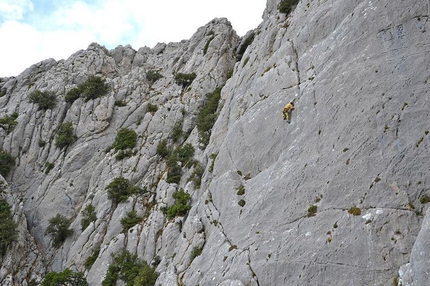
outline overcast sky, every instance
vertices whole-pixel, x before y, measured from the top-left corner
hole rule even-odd
[[[144,46],[153,47],[159,42],[169,43],[189,39],[198,28],[206,24],[216,17],[227,17],[238,34],[242,36],[249,30],[256,28],[262,21],[262,16],[267,0],[115,0],[0,0],[0,76],[16,76],[31,65],[48,58],[65,59],[78,50],[87,48],[90,43],[96,42],[111,50],[119,45],[125,45],[129,44],[136,50]]]

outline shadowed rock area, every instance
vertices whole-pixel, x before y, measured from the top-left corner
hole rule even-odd
[[[0,118],[17,113],[16,126],[0,129],[0,146],[16,158],[13,170],[3,179],[7,184],[2,195],[10,205],[19,236],[1,259],[0,285],[39,285],[48,273],[67,269],[82,273],[89,285],[101,285],[114,261],[112,257],[126,250],[151,266],[159,274],[155,285],[253,285],[425,285],[429,278],[429,219],[426,214],[430,200],[430,120],[429,91],[430,77],[429,2],[424,0],[403,1],[399,0],[363,1],[355,0],[299,1],[290,14],[280,13],[278,0],[268,0],[261,24],[240,39],[226,18],[215,19],[202,27],[188,40],[135,50],[128,45],[109,50],[95,43],[65,60],[46,60],[30,67],[15,78],[2,78],[0,85]],[[57,246],[53,235],[47,232],[51,219],[58,214],[69,220],[71,232]],[[89,98],[89,88],[82,88],[93,75],[102,79],[107,88],[106,94]],[[45,109],[30,99],[36,90],[54,95],[56,105]],[[117,198],[110,187],[117,178],[124,178],[130,186],[125,197]],[[121,150],[120,133],[126,128],[136,135],[134,144]],[[281,110],[292,99],[295,105],[290,124],[283,120]],[[72,133],[60,138],[64,122],[72,125]],[[81,96],[70,100],[73,89],[81,91]],[[94,216],[83,226],[92,207]],[[60,146],[59,138],[71,140]]]

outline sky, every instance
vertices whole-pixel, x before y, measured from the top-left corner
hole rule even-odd
[[[190,39],[197,29],[217,17],[227,17],[240,37],[248,31],[257,27],[262,21],[262,17],[266,4],[266,0],[113,0],[0,0],[0,77],[16,76],[32,65],[46,59],[51,58],[57,60],[66,59],[75,52],[87,48],[93,41],[103,45],[108,49],[112,49],[120,45],[130,45],[136,50],[145,46],[152,48],[159,42],[178,42],[184,39]]]

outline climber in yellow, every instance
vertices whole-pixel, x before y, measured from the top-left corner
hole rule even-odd
[[[284,108],[282,112],[284,120],[287,120],[288,123],[290,123],[291,112],[294,110],[294,105],[293,101],[292,101],[288,103]]]

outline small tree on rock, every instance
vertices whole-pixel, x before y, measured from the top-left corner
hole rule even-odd
[[[137,133],[132,129],[127,128],[123,128],[118,131],[118,132],[115,140],[113,146],[114,147],[116,151],[121,150],[123,150],[129,148],[133,148],[136,146],[137,142]]]
[[[39,90],[34,90],[29,96],[29,102],[32,103],[38,104],[39,108],[40,109],[45,110],[49,109],[53,109],[56,104],[56,99],[57,101],[55,94],[52,92],[43,92]]]
[[[194,73],[187,74],[183,73],[177,73],[175,76],[175,82],[183,88],[185,88],[191,85],[191,84],[196,77],[197,75]]]
[[[57,137],[55,143],[55,144],[58,148],[62,148],[67,146],[72,143],[77,139],[77,136],[74,134],[73,125],[71,122],[65,122],[58,125],[57,130]]]
[[[178,216],[183,216],[191,209],[191,205],[189,203],[191,199],[191,196],[182,189],[178,190],[180,191],[175,191],[172,195],[175,200],[175,202],[172,206],[168,207],[166,212],[168,220],[175,217]]]
[[[46,230],[46,234],[52,235],[53,239],[53,246],[57,248],[61,246],[67,238],[68,237],[73,234],[73,230],[68,228],[70,227],[71,221],[65,217],[59,214],[56,215],[56,216],[49,219],[49,224]]]
[[[8,134],[12,131],[17,124],[18,123],[16,120],[18,116],[18,113],[14,112],[12,115],[3,117],[4,118],[0,118],[0,127],[4,129]]]
[[[82,92],[81,96],[83,97],[85,102],[89,101],[90,100],[95,99],[106,94],[109,90],[109,86],[110,85],[106,84],[106,80],[101,78],[102,77],[95,76],[91,76],[86,82],[79,86],[79,88]]]
[[[64,285],[77,286],[87,286],[88,284],[82,272],[74,272],[69,269],[65,269],[64,271],[58,273],[54,271],[48,273],[43,280],[41,285],[44,286],[60,286]]]
[[[4,177],[6,177],[14,166],[15,164],[15,158],[10,154],[2,148],[0,148],[0,174]]]
[[[134,194],[144,192],[144,190],[138,187],[131,184],[131,182],[123,177],[118,177],[113,180],[106,188],[108,192],[108,198],[115,204],[117,204],[127,200],[128,197]]]
[[[16,225],[13,218],[10,205],[2,197],[0,200],[0,258],[5,254],[8,246],[16,240],[17,236]]]
[[[90,204],[84,209],[82,213],[83,217],[81,221],[81,229],[82,231],[86,229],[90,224],[92,222],[96,221],[97,219],[95,208],[92,204]]]

